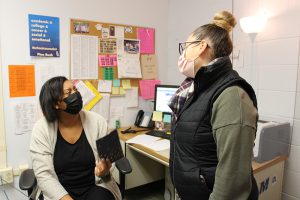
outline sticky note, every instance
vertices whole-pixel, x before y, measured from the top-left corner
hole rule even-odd
[[[163,118],[163,122],[167,123],[171,123],[171,115],[169,114],[164,114]]]
[[[118,79],[114,79],[113,82],[113,86],[116,87],[120,87],[120,80]]]
[[[121,95],[125,95],[126,93],[125,89],[122,87],[121,86],[119,91]]]
[[[123,80],[122,81],[122,87],[126,90],[127,89],[131,89],[131,84],[130,80],[126,79],[125,79]]]
[[[107,68],[104,68],[104,80],[113,80],[114,76],[114,69],[109,67],[105,67]]]
[[[99,80],[98,83],[98,91],[101,92],[105,92],[110,93],[111,91],[112,85],[112,81],[110,80]]]
[[[163,113],[158,111],[153,111],[153,115],[152,120],[155,121],[162,121],[162,119]]]
[[[160,84],[160,80],[140,80],[139,82],[140,90],[142,98],[146,100],[151,99],[153,99],[154,98],[155,86],[156,85]]]
[[[112,87],[112,93],[113,95],[117,95],[120,94],[120,87]]]

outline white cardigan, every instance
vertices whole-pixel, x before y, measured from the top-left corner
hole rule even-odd
[[[39,189],[43,192],[44,200],[58,200],[68,193],[60,183],[54,169],[53,160],[53,156],[55,148],[57,137],[58,125],[57,121],[50,123],[44,117],[37,121],[33,128],[30,146],[30,149],[32,160],[33,169],[38,183]],[[79,114],[82,122],[83,128],[86,134],[87,139],[89,143],[92,148],[95,158],[95,159],[99,159],[96,146],[96,139],[103,137],[107,134],[107,124],[104,118],[97,114],[92,112],[82,110]],[[113,177],[111,177],[110,181],[105,182],[101,179],[95,176],[96,185],[106,188],[111,191],[114,196],[116,200],[121,200],[121,194],[119,189]]]

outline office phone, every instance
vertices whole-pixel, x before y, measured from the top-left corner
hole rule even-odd
[[[148,128],[153,128],[154,126],[154,122],[152,120],[152,112],[144,112],[143,110],[139,110],[137,114],[136,119],[134,124],[136,125],[134,126]]]

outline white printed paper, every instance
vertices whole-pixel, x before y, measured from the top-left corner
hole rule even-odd
[[[93,36],[79,35],[72,34],[71,37],[71,79],[98,79],[98,38],[97,36]]]
[[[118,73],[118,78],[142,78],[140,63],[139,44],[139,40],[130,40],[128,39],[124,40],[124,38],[118,38],[117,41],[117,53]]]
[[[55,77],[56,76],[66,76],[68,75],[65,71],[62,66],[58,65],[36,64],[36,73],[38,74],[36,77],[37,83],[36,85],[41,87],[45,82],[51,78]],[[38,90],[39,92],[39,88],[37,88]]]
[[[127,105],[127,107],[138,107],[138,87],[131,87],[131,89],[127,89],[126,92],[125,97],[125,101]]]
[[[13,103],[13,116],[14,124],[11,126],[14,127],[14,133],[17,135],[25,134],[27,133],[31,133],[33,126],[37,119],[37,104],[34,102],[28,102],[24,103]]]
[[[117,54],[124,54],[124,38],[117,38]]]
[[[98,83],[98,91],[101,92],[107,93],[111,93],[112,89],[112,81],[110,80],[99,80]]]
[[[62,67],[60,66],[54,65],[50,65],[36,64],[36,83],[37,91],[40,91],[40,89],[45,82],[51,78],[57,76],[61,76],[66,75],[62,72],[64,71]]]
[[[157,140],[153,142],[148,143],[148,142],[146,143],[141,144],[146,147],[155,151],[161,151],[165,150],[170,149],[170,140],[164,139],[159,139],[161,140]]]
[[[170,149],[170,141],[165,139],[161,139],[161,138],[148,135],[142,134],[143,135],[138,135],[126,141],[126,143],[131,144],[139,144],[143,146],[153,150],[156,151],[161,151],[165,150]]]
[[[108,121],[110,112],[110,94],[101,93],[102,98],[101,99],[91,110],[92,111],[93,111],[101,115],[102,116]]]
[[[108,38],[109,36],[109,29],[107,28],[102,28],[102,38]]]
[[[83,107],[89,103],[96,95],[89,89],[83,81],[74,81],[74,83],[76,87],[80,93],[82,97],[83,101]]]
[[[156,141],[160,139],[159,137],[156,137],[144,134],[140,134],[142,135],[138,135],[126,141],[126,143],[140,144],[143,145],[147,143],[155,142]]]
[[[40,75],[39,74],[40,81],[40,85],[43,85],[46,81],[55,76],[55,69],[52,65],[51,67],[45,66],[38,66],[39,73]]]
[[[124,114],[124,107],[120,106],[113,106],[115,107],[111,107],[110,110],[110,116],[113,117],[122,117]]]
[[[124,27],[122,26],[115,26],[115,37],[118,38],[124,38]]]
[[[140,65],[140,58],[139,54],[128,55],[126,54],[118,54],[118,78],[142,78],[141,70]]]

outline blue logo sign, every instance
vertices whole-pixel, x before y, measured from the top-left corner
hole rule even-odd
[[[60,51],[59,28],[59,18],[57,17],[53,17],[29,14],[28,16],[29,24],[29,29],[30,51],[30,56],[53,57],[59,57],[60,55]]]
[[[268,189],[269,183],[269,176],[268,178],[261,182],[260,185],[260,191],[259,192],[260,194]]]

